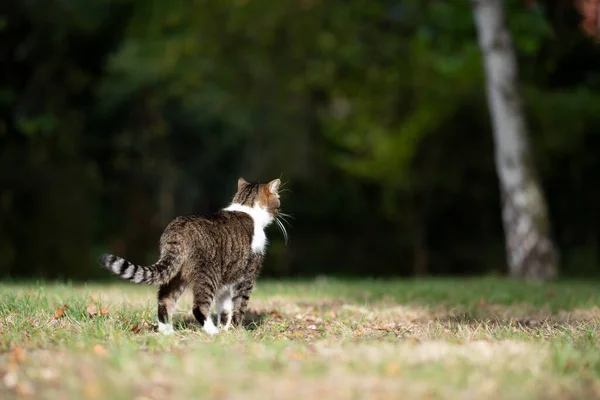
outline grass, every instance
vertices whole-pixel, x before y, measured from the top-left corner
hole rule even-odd
[[[195,398],[218,399],[302,399],[318,397],[324,399],[388,399],[397,398],[458,399],[532,399],[600,398],[600,291],[596,282],[566,282],[544,285],[495,279],[342,280],[322,279],[286,282],[260,280],[251,301],[246,327],[208,338],[194,323],[188,313],[192,300],[186,295],[178,305],[175,336],[165,337],[155,332],[155,288],[119,283],[107,285],[28,284],[0,283],[0,398],[83,399],[132,399]]]

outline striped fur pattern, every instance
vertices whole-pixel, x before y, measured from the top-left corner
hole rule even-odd
[[[221,324],[224,330],[241,323],[256,279],[260,271],[267,243],[264,229],[276,218],[280,211],[279,187],[281,182],[278,178],[266,184],[250,183],[240,177],[237,191],[230,206],[216,213],[206,216],[184,216],[175,218],[166,228],[160,239],[160,258],[155,264],[148,266],[136,265],[120,257],[105,253],[100,259],[100,264],[121,278],[139,284],[159,285],[158,296],[158,313],[159,331],[166,334],[173,333],[171,318],[178,299],[188,287],[193,292],[193,305],[192,312],[207,334],[215,334],[219,331],[210,317],[210,308],[216,301],[217,315],[217,325]]]

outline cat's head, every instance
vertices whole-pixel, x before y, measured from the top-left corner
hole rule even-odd
[[[273,217],[277,216],[280,210],[280,201],[279,190],[281,183],[280,179],[276,179],[266,184],[254,183],[249,183],[243,178],[238,178],[238,190],[233,199],[232,203],[253,208],[258,207],[268,212]]]

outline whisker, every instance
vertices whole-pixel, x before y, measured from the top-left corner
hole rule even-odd
[[[284,237],[284,242],[287,246],[288,240],[288,234],[284,226],[278,218],[275,218],[275,220],[277,224],[282,232]]]
[[[278,216],[285,217],[283,218],[287,218],[296,219],[291,215],[286,213],[280,212],[278,212]]]
[[[292,226],[290,222],[284,217],[278,215],[278,217],[277,217],[280,221],[285,223],[289,226],[291,227]]]
[[[290,227],[292,227],[291,223],[289,221],[282,219],[281,218],[281,222],[282,222],[286,224]]]
[[[282,230],[283,230],[285,236],[286,244],[289,240],[289,236],[286,228],[283,223],[282,224],[280,220]]]
[[[281,228],[285,233],[287,236],[287,231],[285,227],[285,226],[280,218],[276,218],[276,219],[278,222]]]

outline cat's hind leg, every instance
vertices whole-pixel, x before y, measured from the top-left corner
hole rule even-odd
[[[236,326],[241,326],[242,324],[244,315],[247,309],[247,307],[254,285],[254,279],[245,279],[237,283],[234,287],[232,302],[233,309],[232,314],[232,323]]]
[[[232,288],[229,284],[220,290],[217,296],[216,306],[217,316],[217,326],[223,325],[223,330],[227,331],[230,327],[232,318],[233,303],[232,296],[233,298]]]
[[[210,309],[214,299],[215,299],[215,288],[219,286],[209,280],[200,280],[193,285],[193,306],[192,311],[194,316],[207,334],[214,335],[220,331],[218,329],[214,324],[210,314]]]
[[[159,332],[168,335],[174,333],[172,322],[172,316],[175,310],[178,299],[185,290],[185,285],[179,273],[167,283],[160,286],[158,293],[158,328]]]

